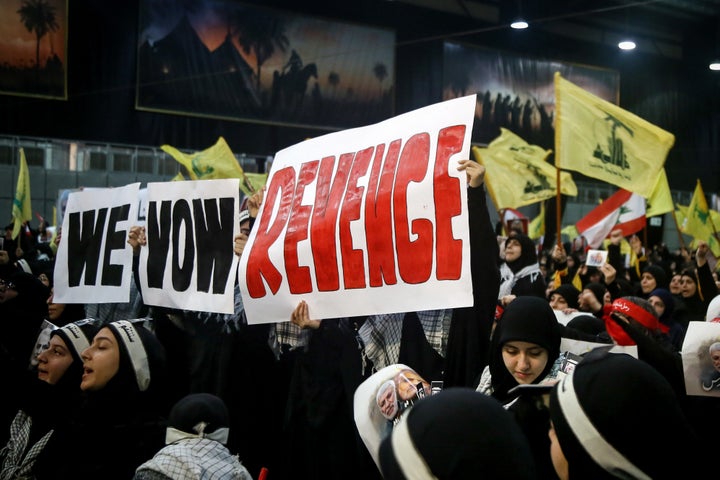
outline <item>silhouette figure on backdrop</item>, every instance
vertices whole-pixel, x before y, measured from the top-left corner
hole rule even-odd
[[[531,135],[532,131],[532,124],[533,108],[533,104],[529,98],[525,103],[523,108],[522,117],[522,138],[529,139]]]
[[[301,111],[310,78],[318,79],[317,67],[315,63],[310,63],[298,70],[294,70],[294,66],[290,66],[286,73],[281,73],[276,70],[273,75],[273,79],[271,103],[271,111],[276,115],[282,113],[286,115],[297,117]]]
[[[289,73],[294,75],[303,68],[303,62],[297,51],[293,49],[290,57],[287,63],[283,66],[282,73],[284,75]]]
[[[520,130],[520,121],[522,110],[522,103],[518,94],[512,104],[510,112],[510,128],[514,133],[519,134]]]
[[[491,123],[492,103],[491,95],[489,90],[484,93],[482,104],[482,112],[481,123],[484,128],[488,127]]]
[[[496,97],[494,103],[494,111],[493,109],[494,117],[494,126],[498,127],[504,124],[503,120],[504,116],[503,100],[502,93],[499,92]]]

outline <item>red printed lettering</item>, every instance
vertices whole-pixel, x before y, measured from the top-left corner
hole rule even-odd
[[[285,266],[291,293],[295,294],[308,293],[312,291],[312,287],[309,267],[299,265],[297,250],[298,242],[307,239],[309,222],[312,206],[301,204],[305,187],[315,179],[319,163],[317,160],[302,164],[295,190],[293,204],[285,238],[284,252]]]
[[[340,156],[337,171],[333,179],[333,170],[335,157],[326,157],[322,160],[319,171],[315,205],[313,211],[310,235],[315,269],[317,286],[319,291],[335,291],[339,289],[339,280],[336,237],[336,227],[339,210],[352,163],[353,154],[345,154]]]
[[[374,150],[372,146],[357,153],[353,162],[352,168],[340,215],[338,227],[339,231],[344,285],[346,289],[359,288],[365,288],[365,270],[363,249],[354,249],[350,227],[351,222],[360,218],[361,204],[364,192],[364,188],[357,185],[358,179],[366,174]]]
[[[462,240],[454,239],[452,228],[452,218],[461,214],[461,202],[459,180],[448,175],[448,163],[450,156],[460,151],[462,147],[465,130],[465,125],[443,128],[439,134],[434,171],[433,194],[435,206],[436,234],[436,277],[440,280],[455,280],[460,278],[462,267]]]
[[[429,160],[430,138],[426,132],[412,136],[406,143],[400,157],[393,196],[394,216],[394,223],[396,235],[396,249],[400,276],[406,283],[413,284],[422,283],[428,280],[432,271],[433,251],[433,223],[428,219],[422,218],[409,220],[407,210],[407,187],[410,182],[420,182],[425,176]],[[411,240],[411,233],[417,239]]]
[[[378,287],[383,285],[383,279],[385,284],[392,285],[397,283],[395,268],[395,258],[392,223],[392,194],[395,175],[401,144],[401,140],[392,141],[387,150],[387,154],[383,164],[384,143],[377,146],[366,197],[365,208],[365,229],[367,248],[369,283],[371,287]]]
[[[267,188],[265,202],[272,208],[265,208],[257,226],[260,234],[256,238],[249,253],[246,276],[246,282],[249,294],[254,298],[263,297],[266,293],[262,278],[265,278],[273,294],[277,293],[282,281],[282,275],[272,262],[268,254],[270,246],[277,240],[284,228],[289,216],[293,198],[295,179],[295,169],[291,167],[286,167],[275,174],[272,182]],[[274,223],[270,224],[273,213],[273,207],[280,195],[279,208]]]

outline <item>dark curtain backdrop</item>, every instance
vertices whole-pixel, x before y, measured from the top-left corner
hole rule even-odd
[[[225,137],[233,151],[251,154],[270,155],[294,143],[329,132],[313,129],[274,126],[140,111],[135,110],[135,91],[138,19],[138,3],[119,0],[72,0],[69,6],[68,101],[50,100],[0,95],[0,134],[57,138],[85,141],[157,146],[167,143],[180,148],[203,149],[215,143],[219,136]],[[684,71],[676,61],[640,54],[620,55],[610,49],[573,40],[570,49],[568,40],[534,31],[522,36],[504,29],[450,39],[510,51],[540,59],[559,60],[616,69],[621,73],[620,105],[675,134],[676,141],[666,164],[671,189],[692,191],[696,178],[701,178],[706,194],[720,190],[720,154],[719,75],[707,69],[707,59],[689,58]],[[458,17],[414,8],[406,4],[381,0],[357,2],[297,2],[290,0],[268,0],[249,2],[314,15],[396,29],[398,42],[396,50],[397,77],[396,110],[398,114],[439,101],[441,97],[442,39],[421,41],[428,38],[476,29],[482,25]],[[686,52],[691,52],[692,42],[704,41],[701,34],[689,41]]]

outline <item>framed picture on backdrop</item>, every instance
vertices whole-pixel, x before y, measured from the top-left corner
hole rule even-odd
[[[20,0],[0,2],[0,93],[26,96],[67,99],[67,63],[67,16],[68,0]]]
[[[138,109],[265,123],[270,123],[329,129],[341,129],[374,123],[393,116],[395,71],[395,33],[389,30],[293,14],[226,0],[202,0],[195,2],[159,0],[140,0],[140,23],[138,45],[138,82],[136,104]]]
[[[477,93],[476,113],[472,139],[473,143],[488,144],[500,135],[500,127],[507,128],[527,142],[548,149],[554,149],[554,131],[553,122],[555,105],[553,74],[559,71],[564,78],[599,97],[616,104],[619,102],[619,73],[613,70],[562,62],[533,59],[507,53],[449,42],[444,43],[443,94],[444,100]]]

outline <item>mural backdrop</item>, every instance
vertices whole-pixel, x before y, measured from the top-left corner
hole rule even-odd
[[[66,83],[67,17],[67,0],[5,0],[0,3],[0,93],[66,99],[67,95]]]
[[[393,115],[395,68],[395,34],[391,31],[281,12],[229,1],[202,0],[194,2],[158,0],[141,0],[139,39],[137,108],[251,121],[331,128],[344,128],[374,123]]]
[[[508,128],[529,143],[548,149],[554,149],[554,94],[553,75],[558,70],[565,79],[606,100],[617,104],[619,100],[619,75],[616,71],[575,64],[531,59],[494,50],[489,50],[448,42],[444,46],[443,99],[450,99],[477,92],[478,96],[472,142],[486,144],[500,135],[500,127]]]

